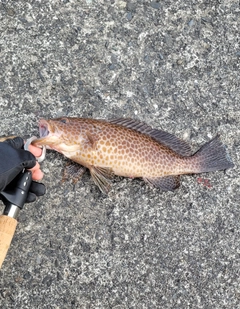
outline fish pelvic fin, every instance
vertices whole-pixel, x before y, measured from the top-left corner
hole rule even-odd
[[[211,172],[212,171],[223,170],[228,169],[234,167],[234,165],[229,155],[225,145],[221,142],[219,133],[213,139],[203,145],[190,159],[192,160],[193,168],[193,173]]]
[[[144,181],[153,186],[159,188],[163,191],[173,191],[180,186],[180,176],[176,175],[178,176],[169,176],[154,178],[144,178],[143,177]]]
[[[91,166],[89,169],[94,182],[99,188],[102,193],[108,194],[111,188],[111,181],[109,181],[113,178],[114,174],[113,171],[109,168],[99,167]]]
[[[62,182],[64,182],[69,179],[71,179],[74,184],[75,184],[79,181],[82,176],[86,171],[86,167],[85,167],[73,162],[69,162],[66,166],[63,173]]]

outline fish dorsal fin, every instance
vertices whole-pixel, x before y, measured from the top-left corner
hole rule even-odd
[[[109,122],[111,123],[123,126],[127,128],[135,130],[139,132],[147,135],[151,137],[157,141],[168,147],[177,153],[183,156],[189,156],[192,154],[191,149],[188,143],[169,133],[158,129],[152,129],[151,126],[150,126],[143,122],[129,118],[117,118],[119,119],[114,119]]]

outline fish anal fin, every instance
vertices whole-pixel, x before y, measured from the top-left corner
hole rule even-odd
[[[179,187],[180,183],[180,176],[164,176],[166,177],[150,178],[143,178],[146,182],[158,188],[160,188],[164,191],[173,191],[177,188]]]
[[[171,149],[177,153],[183,156],[191,156],[192,152],[190,147],[188,143],[180,139],[174,135],[159,129],[153,129],[145,123],[138,120],[133,119],[129,118],[123,119],[125,118],[121,118],[117,119],[114,119],[109,122],[111,123],[135,130],[139,132],[147,135],[151,137],[160,143]]]
[[[112,170],[110,168],[100,167],[91,166],[89,169],[94,182],[98,186],[101,191],[101,192],[106,194],[110,191],[111,187],[111,181],[109,181],[113,178],[114,174]]]
[[[75,184],[79,181],[82,176],[86,171],[86,167],[84,167],[78,164],[73,162],[69,162],[66,166],[63,173],[62,182],[64,182],[69,179],[73,181],[74,185]]]

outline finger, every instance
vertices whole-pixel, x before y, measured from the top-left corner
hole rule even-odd
[[[33,172],[39,169],[40,169],[40,164],[37,162],[35,162],[35,164],[30,170]]]
[[[38,147],[34,146],[30,144],[28,148],[31,153],[36,157],[40,157],[42,153],[42,149]]]
[[[41,170],[40,167],[39,163],[37,161],[35,165],[35,166],[29,170],[32,172],[32,176],[33,180],[41,180],[43,178],[44,174]]]
[[[32,172],[32,179],[35,180],[42,180],[42,179],[44,175],[44,173],[39,169],[35,170]]]
[[[41,196],[45,194],[46,190],[45,186],[44,184],[33,181],[32,182],[29,190],[37,196]]]
[[[32,176],[33,180],[41,180],[43,177],[43,173],[40,169],[40,166],[38,162],[36,162],[35,166],[29,170],[32,172]]]
[[[18,149],[19,154],[18,152],[19,157],[22,161],[22,165],[21,163],[22,168],[25,168],[30,169],[34,167],[36,163],[36,159],[31,152],[20,149],[19,151]]]
[[[36,195],[34,193],[30,192],[29,192],[26,199],[26,203],[31,203],[35,201],[36,199]]]

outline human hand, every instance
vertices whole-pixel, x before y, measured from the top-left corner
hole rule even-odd
[[[2,142],[0,142],[0,192],[4,190],[7,186],[11,186],[11,183],[15,178],[24,168],[32,170],[32,176],[34,180],[38,180],[42,179],[43,175],[42,171],[40,169],[39,163],[36,162],[36,159],[32,153],[23,149],[24,142],[22,138],[16,136],[16,138]],[[45,187],[43,184],[33,181],[29,191],[28,197],[26,202],[33,202],[36,198],[36,196],[44,195],[45,191]],[[41,153],[41,149],[31,146],[30,150],[38,157]]]

